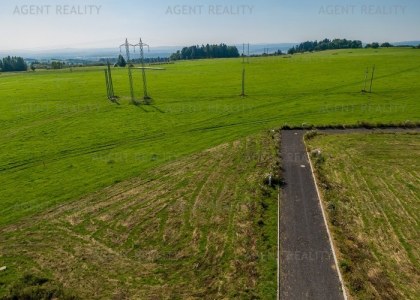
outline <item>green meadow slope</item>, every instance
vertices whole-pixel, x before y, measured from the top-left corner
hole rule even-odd
[[[128,97],[127,70],[113,69],[115,93],[120,96],[120,106],[106,101],[103,68],[78,68],[55,71],[40,71],[15,74],[0,74],[0,266],[8,266],[0,275],[0,295],[28,288],[54,291],[58,295],[69,292],[84,298],[123,298],[127,296],[146,298],[216,298],[222,295],[232,298],[275,298],[277,192],[264,186],[263,180],[276,166],[278,136],[266,130],[286,125],[314,124],[319,125],[356,124],[361,121],[388,123],[419,122],[420,68],[420,51],[412,49],[369,49],[332,51],[283,57],[253,58],[247,66],[247,98],[240,98],[242,66],[240,59],[185,61],[165,66],[165,71],[147,71],[150,93],[154,100],[153,106],[130,106]],[[375,64],[377,68],[373,94],[361,94],[365,69]],[[142,95],[140,71],[135,69],[136,95]]]
[[[148,71],[149,90],[156,106],[138,107],[128,104],[127,70],[113,69],[115,91],[121,98],[119,107],[106,101],[103,68],[27,72],[23,74],[0,74],[0,81],[0,179],[2,188],[0,192],[0,226],[11,223],[45,209],[137,175],[173,159],[193,153],[267,129],[287,124],[298,125],[303,123],[324,124],[354,124],[359,121],[390,122],[419,121],[420,107],[418,100],[420,93],[420,51],[412,49],[370,49],[331,51],[287,57],[253,58],[247,68],[247,98],[239,98],[242,66],[240,59],[187,61],[165,66],[165,71]],[[373,94],[362,94],[365,68],[374,64],[377,68]],[[135,70],[136,94],[141,95],[141,83],[140,70]]]

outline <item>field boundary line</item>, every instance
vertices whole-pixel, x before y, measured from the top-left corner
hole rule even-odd
[[[322,199],[321,194],[318,187],[318,183],[315,174],[312,162],[309,155],[308,149],[306,146],[306,144],[304,140],[303,142],[305,145],[306,154],[308,159],[311,170],[312,175],[315,185],[316,191],[318,196],[319,202],[321,209],[322,214],[326,228],[331,248],[333,255],[334,260],[342,290],[343,294],[344,300],[348,300],[347,293],[347,291],[345,287],[343,278],[340,270],[336,253],[334,245],[328,224],[325,211],[324,210],[324,206],[322,202]]]

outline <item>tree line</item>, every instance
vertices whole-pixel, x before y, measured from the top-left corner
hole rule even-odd
[[[335,39],[331,40],[325,39],[321,41],[307,41],[293,47],[288,50],[288,54],[301,53],[305,52],[320,51],[335,49],[349,49],[362,48],[363,46],[361,41],[359,40]]]
[[[363,48],[363,43],[359,40],[335,39],[331,40],[325,39],[321,41],[307,41],[293,47],[288,50],[288,54],[302,53],[307,52],[320,51],[338,49],[350,49]],[[396,46],[388,42],[381,43],[376,42],[366,44],[364,48],[371,48],[376,49],[380,48],[401,47],[410,47],[412,46],[404,45]],[[412,48],[420,48],[420,44],[419,46]]]
[[[26,63],[22,57],[8,56],[1,59],[0,60],[0,70],[3,72],[24,71],[25,71],[29,68],[28,67]]]
[[[391,43],[387,42],[380,44],[378,42],[374,42],[372,43],[366,44],[365,48],[370,48],[377,49],[381,47],[382,48],[387,48],[394,47],[394,45],[390,44]]]
[[[236,46],[228,46],[224,43],[217,45],[218,44],[208,45],[210,44],[200,46],[196,45],[188,47],[184,47],[181,51],[178,51],[170,56],[170,60],[177,60],[198,59],[221,58],[232,58],[240,56],[239,52]]]
[[[65,66],[65,62],[58,61],[55,61],[51,62],[51,68],[54,69],[63,69]]]

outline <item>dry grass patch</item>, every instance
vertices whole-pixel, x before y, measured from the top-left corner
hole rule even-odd
[[[278,135],[270,132],[217,147],[163,166],[131,180],[120,183],[20,222],[0,229],[0,264],[8,266],[7,272],[0,274],[1,290],[3,294],[16,279],[27,271],[43,275],[54,280],[79,297],[88,299],[163,299],[270,298],[276,294],[276,227],[277,197],[275,189],[269,188],[271,193],[262,194],[264,176],[276,169]],[[258,226],[259,218],[265,218],[268,225]],[[262,200],[269,204],[268,208],[261,205]]]
[[[311,149],[321,149],[321,154],[312,156],[328,213],[329,220],[339,254],[340,265],[347,287],[354,299],[420,299],[420,238],[419,234],[420,208],[420,133],[389,133],[363,134],[359,133],[344,135],[319,135],[309,140],[308,144]]]

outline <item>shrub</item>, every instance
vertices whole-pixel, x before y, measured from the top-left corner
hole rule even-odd
[[[312,130],[310,131],[305,134],[305,140],[310,140],[312,139],[318,135],[318,131],[316,130]]]
[[[5,300],[16,300],[20,299],[31,300],[45,299],[48,300],[53,299],[74,300],[79,299],[78,297],[65,293],[62,287],[48,278],[31,274],[25,274],[22,278],[17,281],[13,283],[8,287],[7,294],[0,299]]]

